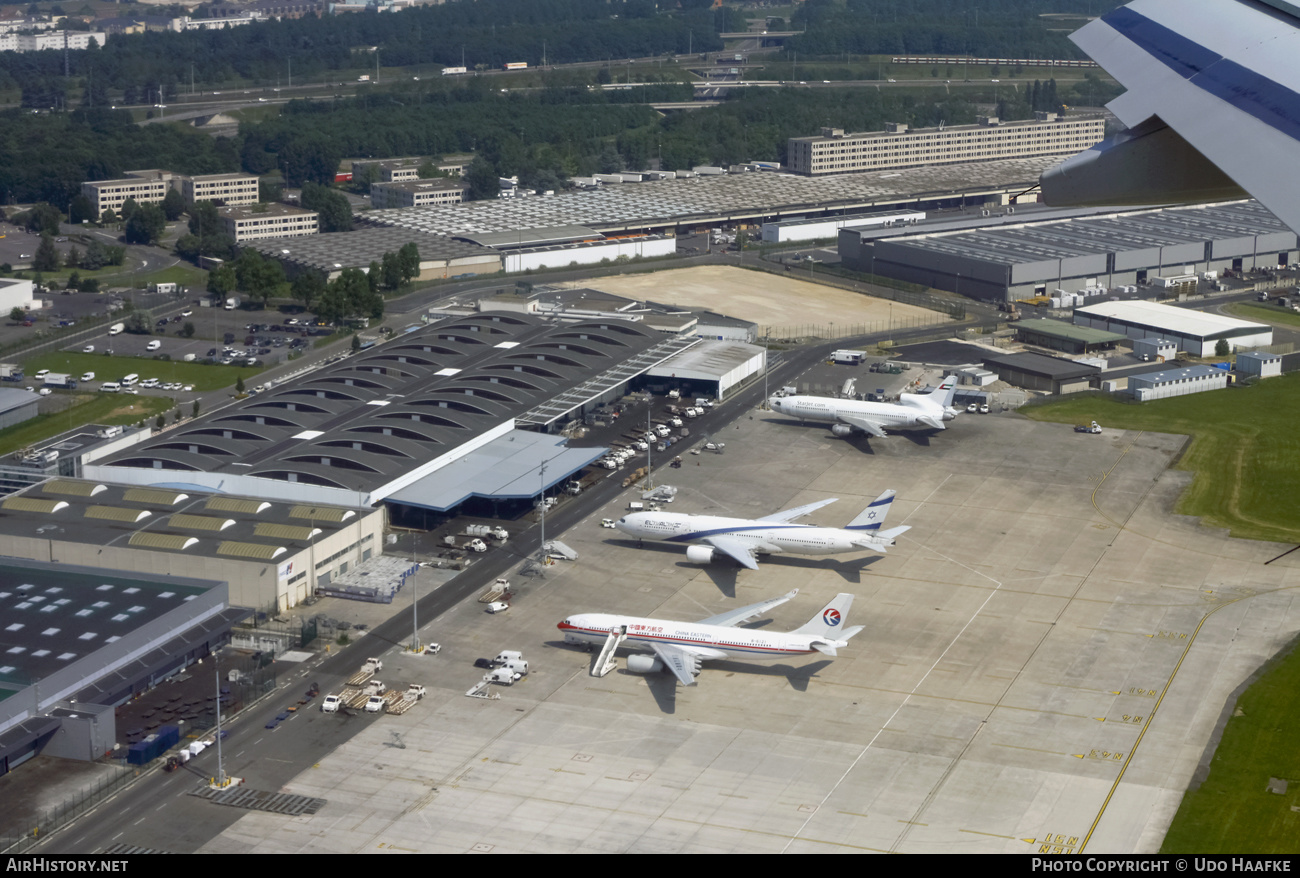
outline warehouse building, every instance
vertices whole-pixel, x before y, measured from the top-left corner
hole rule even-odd
[[[902,231],[842,230],[839,251],[846,267],[943,289],[994,304],[1085,289],[1102,290],[1154,282],[1159,278],[1294,265],[1299,254],[1296,234],[1254,200],[1219,204],[1126,211],[1031,211],[1023,216],[1012,214]]]
[[[86,480],[55,478],[0,500],[0,541],[7,556],[167,577],[185,576],[197,571],[229,583],[230,599],[238,604],[270,611],[293,607],[322,586],[382,551],[383,510],[365,507],[342,507],[313,503],[276,502],[167,486],[182,481],[174,471],[146,488]]]
[[[1273,332],[1270,326],[1215,314],[1144,301],[1108,301],[1076,308],[1074,312],[1074,324],[1122,334],[1133,339],[1156,337],[1173,342],[1179,351],[1185,351],[1196,357],[1213,356],[1219,340],[1227,341],[1231,350],[1265,347],[1273,344]]]
[[[847,134],[839,128],[822,128],[820,136],[788,139],[787,165],[794,173],[813,176],[851,172],[875,171],[1078,152],[1088,149],[1105,137],[1105,120],[1100,116],[1061,117],[1054,113],[1038,112],[1034,120],[1003,122],[992,116],[981,117],[976,125],[913,129],[902,123],[887,123],[885,131]]]
[[[1194,365],[1188,367],[1130,376],[1128,380],[1128,390],[1138,401],[1142,402],[1226,388],[1229,382],[1229,374],[1226,370],[1207,365]]]
[[[17,425],[37,416],[40,397],[36,394],[22,389],[0,389],[0,429]]]
[[[464,274],[494,274],[501,271],[501,254],[489,248],[439,235],[420,233],[398,228],[380,227],[297,238],[281,238],[252,241],[244,245],[280,262],[291,279],[306,270],[314,271],[331,280],[338,277],[345,268],[353,268],[368,272],[371,262],[380,262],[386,253],[396,253],[407,243],[414,243],[420,255],[420,271],[415,280],[445,279]]]
[[[1237,355],[1235,365],[1236,371],[1245,376],[1262,378],[1282,375],[1282,359],[1281,355],[1258,352],[1248,352]]]
[[[1025,352],[984,358],[983,366],[996,373],[999,379],[1018,387],[1054,394],[1063,394],[1083,391],[1092,388],[1101,372],[1100,366],[1034,353]]]
[[[678,352],[702,342],[694,337],[663,336],[621,318],[597,318],[557,324],[524,313],[490,311],[449,318],[398,336],[293,381],[272,388],[199,419],[184,423],[84,468],[85,478],[143,486],[185,485],[293,505],[322,504],[352,509],[368,508],[493,443],[512,443],[516,428],[552,434],[595,407],[625,395],[632,381]],[[574,471],[558,465],[548,468],[546,477],[557,482]],[[542,491],[541,478],[531,479],[534,493]],[[532,459],[537,469],[547,460],[540,453]],[[590,461],[572,461],[575,470]],[[586,449],[596,459],[602,449]]]
[[[761,227],[761,238],[764,243],[787,243],[816,240],[836,237],[840,229],[849,226],[860,228],[891,227],[916,224],[926,218],[925,212],[910,210],[893,210],[848,214],[835,217],[816,218],[763,223]]]
[[[0,776],[38,754],[83,760],[96,760],[112,749],[117,738],[113,708],[167,676],[210,655],[228,640],[231,627],[249,611],[229,604],[226,582],[185,577],[138,574],[59,562],[0,558],[0,616],[5,622],[0,634]]]
[[[1081,354],[1114,349],[1118,343],[1126,340],[1126,335],[1047,319],[1025,319],[1015,324],[1016,338],[1023,343],[1047,348],[1069,354]]]

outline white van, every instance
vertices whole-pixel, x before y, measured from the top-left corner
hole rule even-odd
[[[103,392],[120,392],[122,385],[118,382],[103,382],[100,386],[99,390]]]
[[[138,383],[139,377],[137,373],[132,373],[125,376],[120,383],[122,387],[131,387]]]
[[[148,343],[145,349],[150,352],[159,350],[161,346],[161,341],[157,340],[153,340]]]

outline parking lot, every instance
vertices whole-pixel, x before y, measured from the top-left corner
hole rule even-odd
[[[511,611],[493,616],[468,601],[422,629],[444,649],[433,658],[386,653],[393,677],[429,687],[420,710],[369,727],[284,789],[329,800],[311,817],[246,816],[202,849],[208,852],[498,851],[503,852],[1150,852],[1156,849],[1233,690],[1300,629],[1300,569],[1274,545],[1231,539],[1170,511],[1191,474],[1169,471],[1185,437],[1111,430],[1093,436],[1011,415],[960,416],[943,433],[900,433],[884,441],[851,441],[757,410],[728,425],[726,453],[691,456],[686,470],[662,476],[680,489],[672,511],[757,517],[831,496],[840,501],[813,514],[811,523],[842,526],[885,487],[899,491],[891,523],[912,526],[888,555],[770,558],[755,571],[687,563],[680,546],[635,542],[599,525],[636,496],[631,490],[562,537],[580,556],[539,578],[517,578]],[[754,624],[795,629],[839,591],[857,596],[846,623],[867,626],[839,655],[768,662],[710,661],[689,689],[667,675],[612,674],[590,677],[591,655],[564,644],[555,624],[571,613],[589,611],[691,621],[799,588],[797,597]],[[533,671],[494,701],[464,697],[481,673],[473,661],[504,649],[522,650]]]

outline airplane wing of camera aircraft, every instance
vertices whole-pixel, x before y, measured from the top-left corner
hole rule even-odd
[[[1070,38],[1127,89],[1107,106],[1128,128],[1042,174],[1040,181],[1043,200],[1054,206],[1193,203],[1253,196],[1293,230],[1300,231],[1300,177],[1293,172],[1300,152],[1300,74],[1294,60],[1300,52],[1300,5],[1294,0],[1138,0],[1110,11],[1073,34]]]
[[[885,530],[881,529],[896,492],[890,489],[878,497],[844,528],[828,528],[791,523],[797,519],[834,502],[836,498],[816,502],[754,520],[715,516],[657,512],[635,513],[620,518],[614,526],[621,531],[637,538],[680,543],[703,543],[707,546],[689,545],[686,551],[688,561],[706,565],[720,552],[747,568],[757,570],[757,555],[786,553],[806,555],[836,554],[868,549],[882,553],[895,544],[895,538],[911,528],[906,526]]]
[[[683,685],[694,685],[702,661],[731,658],[753,659],[806,655],[815,651],[834,657],[864,626],[844,627],[854,595],[840,593],[806,624],[790,632],[771,632],[735,627],[790,600],[799,592],[795,589],[785,595],[692,623],[608,614],[580,614],[569,616],[557,625],[566,642],[586,645],[603,643],[604,647],[593,668],[593,675],[602,676],[613,668],[613,652],[623,644],[654,654],[635,653],[627,658],[627,669],[632,673],[648,674],[667,667]]]
[[[958,414],[952,406],[957,384],[957,376],[950,375],[945,377],[936,390],[927,394],[902,393],[898,404],[807,396],[772,397],[768,402],[772,410],[798,419],[834,423],[830,432],[839,437],[847,436],[857,430],[882,439],[887,435],[885,428],[926,427],[938,430],[945,429],[944,421],[953,419]]]

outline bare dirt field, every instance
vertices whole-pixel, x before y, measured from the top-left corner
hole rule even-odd
[[[841,327],[866,326],[861,332],[883,331],[891,324],[897,328],[941,322],[949,319],[937,312],[807,281],[793,276],[783,276],[728,266],[705,266],[607,278],[580,283],[609,293],[687,307],[706,308],[730,316],[755,322],[761,327],[786,328],[805,326]]]

